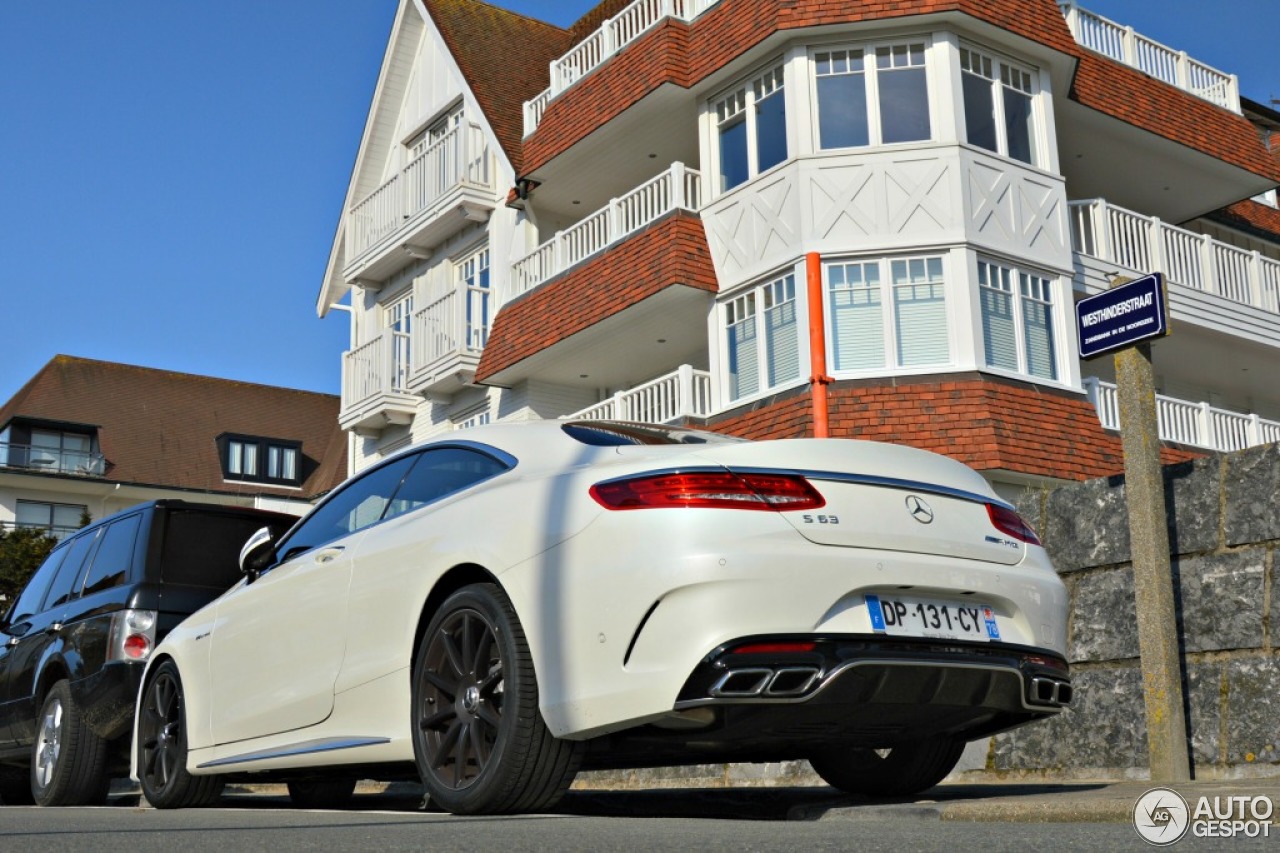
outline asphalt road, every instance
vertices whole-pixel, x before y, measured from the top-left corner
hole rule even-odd
[[[219,808],[165,812],[137,806],[135,798],[118,798],[103,808],[48,809],[0,807],[0,850],[171,851],[376,851],[481,849],[502,851],[547,850],[635,851],[640,850],[756,851],[779,850],[937,851],[1146,850],[1150,848],[1128,824],[1068,823],[972,823],[940,820],[936,811],[910,805],[858,807],[823,790],[745,790],[645,792],[572,792],[554,813],[492,818],[464,818],[420,809],[416,799],[383,794],[358,796],[351,810],[322,812],[290,809],[287,797],[227,795]],[[1276,850],[1276,841],[1237,839],[1210,841],[1187,838],[1175,845],[1178,850]]]

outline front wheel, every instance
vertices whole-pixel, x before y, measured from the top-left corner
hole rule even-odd
[[[92,731],[84,721],[79,707],[75,704],[67,681],[59,681],[53,685],[46,697],[37,721],[36,741],[33,747],[30,774],[30,790],[35,802],[42,806],[63,806],[100,804],[106,800],[110,781],[106,773],[107,743]]]
[[[138,723],[138,774],[144,796],[151,805],[160,809],[193,807],[213,804],[220,799],[223,783],[218,776],[193,776],[186,770],[187,746],[184,697],[177,667],[172,661],[166,661],[159,666],[147,685]]]
[[[412,717],[415,758],[430,800],[443,809],[458,814],[493,814],[546,809],[558,801],[570,784],[580,763],[581,745],[552,736],[539,712],[536,676],[524,634],[511,602],[500,588],[490,583],[467,586],[450,596],[432,618],[418,648],[412,683]]]
[[[825,782],[843,791],[877,797],[894,797],[918,793],[936,785],[955,767],[964,749],[965,742],[945,737],[935,737],[897,746],[887,750],[851,747],[832,749],[810,758],[811,766]]]

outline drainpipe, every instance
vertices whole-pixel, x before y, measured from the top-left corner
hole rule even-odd
[[[810,380],[813,411],[813,434],[815,438],[829,438],[827,386],[834,380],[827,374],[825,354],[826,350],[820,255],[814,251],[806,254],[806,271],[809,323],[809,338],[811,358],[811,373]]]

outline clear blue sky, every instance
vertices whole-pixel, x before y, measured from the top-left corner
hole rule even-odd
[[[345,314],[318,321],[314,306],[397,0],[0,0],[0,347],[0,402],[7,399],[55,354],[60,353],[337,394],[347,331]],[[1243,94],[1264,102],[1280,95],[1275,43],[1280,30],[1280,0],[1093,0],[1082,5],[1228,72],[1240,74]],[[498,4],[565,27],[595,4],[583,0],[503,0]]]

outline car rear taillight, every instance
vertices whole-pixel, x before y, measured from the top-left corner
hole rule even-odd
[[[991,523],[999,530],[1023,542],[1034,545],[1040,545],[1041,543],[1032,527],[1016,512],[1005,507],[993,504],[986,504]]]
[[[108,660],[144,661],[148,658],[156,643],[156,627],[157,615],[155,611],[130,609],[117,612],[112,615],[108,653]]]
[[[816,643],[809,641],[792,641],[788,642],[762,642],[746,644],[733,649],[731,654],[783,654],[812,652],[816,647]]]
[[[591,487],[590,494],[601,506],[611,510],[688,507],[741,509],[770,511],[816,509],[825,505],[825,499],[803,476],[789,474],[737,473],[726,471],[648,474],[633,478],[600,483]]]

